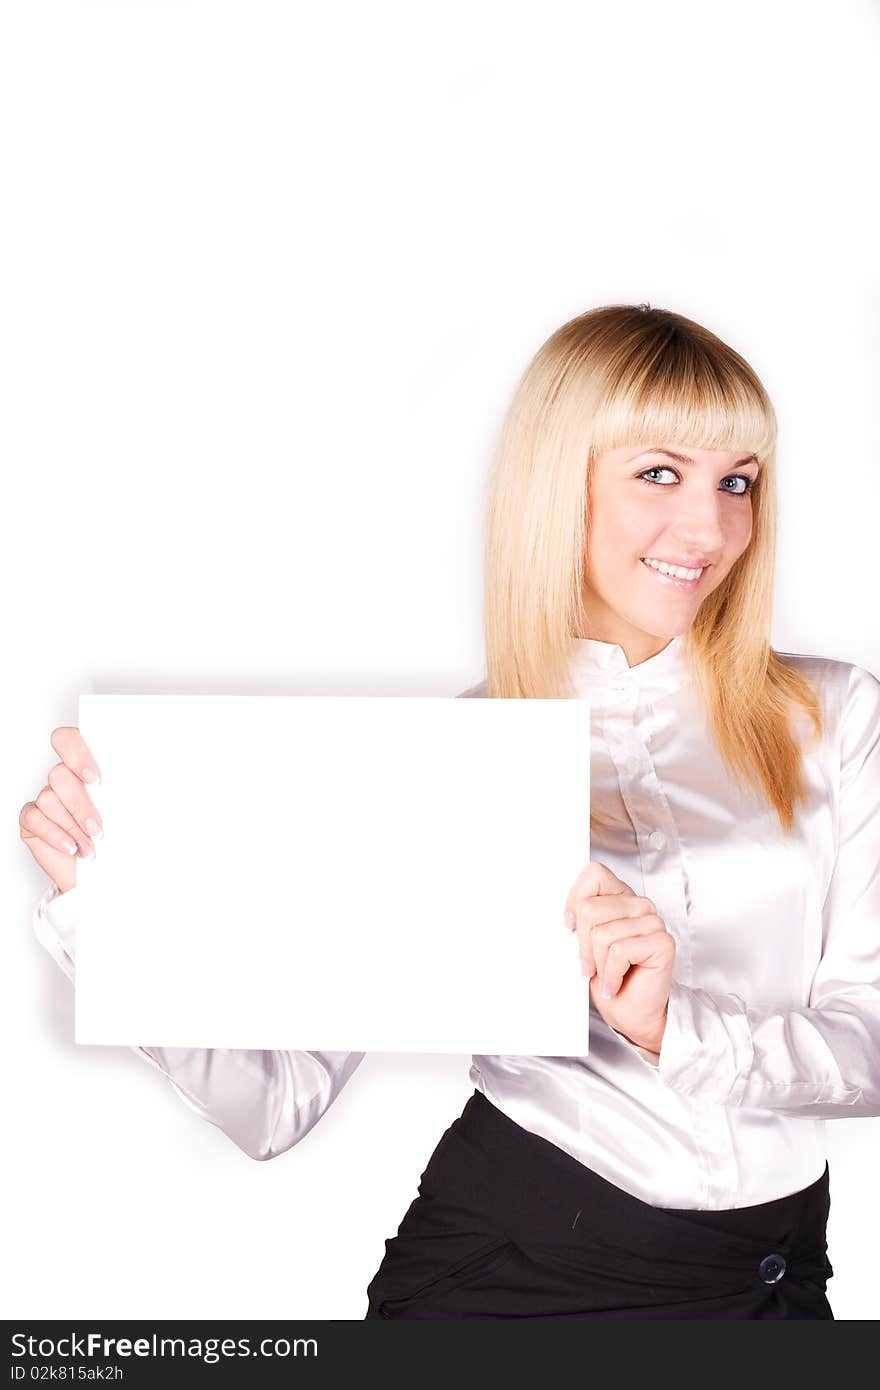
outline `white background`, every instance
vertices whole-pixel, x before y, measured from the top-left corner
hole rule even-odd
[[[369,1055],[319,1125],[292,1151],[261,1165],[181,1104],[161,1076],[125,1049],[74,1047],[71,987],[31,935],[31,908],[46,882],[18,838],[18,809],[46,783],[53,727],[74,721],[80,691],[454,694],[483,677],[480,531],[487,455],[519,371],[560,322],[598,303],[647,301],[700,319],[754,363],[780,413],[781,529],[774,645],[857,662],[880,674],[876,591],[878,326],[876,152],[880,15],[873,3],[743,0],[735,7],[689,3],[336,3],[18,3],[3,6],[0,39],[4,528],[0,559],[6,604],[2,744],[7,834],[1,862],[6,940],[3,992],[7,1317],[363,1317],[366,1287],[411,1199],[434,1144],[471,1093],[467,1057]],[[880,1119],[829,1122],[831,1302],[838,1318],[877,1318],[875,1169]],[[144,863],[199,815],[170,796]]]

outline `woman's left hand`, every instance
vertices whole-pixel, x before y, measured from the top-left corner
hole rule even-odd
[[[578,934],[583,973],[588,976],[591,999],[606,1023],[638,1046],[659,1054],[665,1029],[670,986],[675,956],[675,942],[651,899],[638,896],[603,863],[591,859],[573,885],[565,905],[565,924]]]

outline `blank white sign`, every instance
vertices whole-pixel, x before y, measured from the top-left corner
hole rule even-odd
[[[75,1036],[78,1043],[271,1049],[584,1055],[588,1050],[589,985],[580,972],[576,937],[562,926],[562,911],[571,885],[589,858],[589,705],[581,699],[536,700],[423,697],[83,695],[79,699],[79,728],[100,765],[103,782],[90,790],[105,826],[94,859],[76,864],[83,912],[77,928]]]

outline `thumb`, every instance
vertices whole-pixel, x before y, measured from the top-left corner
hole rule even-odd
[[[616,894],[629,894],[634,896],[633,890],[606,865],[599,860],[590,860],[574,882],[565,903],[565,911],[573,911],[576,900],[586,896]]]

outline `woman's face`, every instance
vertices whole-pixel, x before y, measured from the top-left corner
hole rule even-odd
[[[590,489],[585,597],[591,637],[622,644],[630,664],[643,660],[690,627],[701,601],[721,583],[750,541],[752,526],[750,487],[760,469],[753,456],[667,444],[658,446],[626,446],[604,452],[596,460]],[[658,569],[658,562],[701,572],[697,578],[668,575]]]

